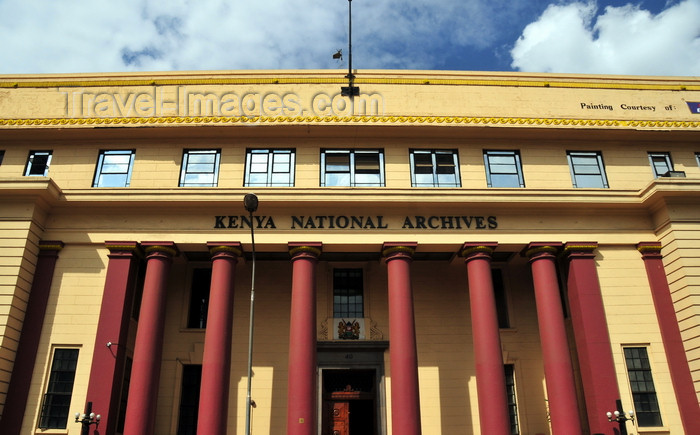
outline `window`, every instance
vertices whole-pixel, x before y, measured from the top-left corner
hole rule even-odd
[[[695,154],[698,165],[699,167],[700,165],[700,153],[697,153]]]
[[[460,187],[460,180],[458,166],[457,152],[454,150],[410,150],[411,180],[413,187]]]
[[[220,156],[220,150],[185,150],[183,154],[182,168],[181,173],[179,187],[216,187],[218,182],[218,175]]]
[[[666,152],[648,152],[649,159],[652,169],[655,178],[661,177],[673,170],[673,166],[671,160],[670,153]]]
[[[333,274],[333,306],[334,318],[342,318],[347,320],[364,317],[363,290],[363,273],[362,269],[334,269]]]
[[[492,279],[498,320],[499,328],[510,328],[509,318],[507,304],[506,294],[502,271],[501,269],[492,269]]]
[[[93,185],[93,187],[128,187],[130,183],[130,179],[133,165],[135,150],[118,150],[106,151],[100,151],[99,155]]]
[[[504,365],[506,385],[508,406],[509,412],[511,431],[511,435],[519,435],[519,430],[517,406],[515,384],[514,367],[513,363]]]
[[[524,183],[519,153],[518,151],[484,151],[484,157],[487,181],[488,187],[524,187]]]
[[[52,362],[50,375],[46,392],[44,396],[39,423],[40,429],[65,429],[70,411],[70,406],[78,356],[78,349],[55,349]]]
[[[125,361],[124,377],[123,377],[120,400],[119,410],[117,420],[117,433],[123,433],[124,431],[126,413],[126,409],[128,401],[128,393],[130,385],[133,362],[132,358],[127,357]]]
[[[24,174],[26,176],[47,176],[52,155],[52,151],[30,151],[27,163]]]
[[[190,304],[187,327],[201,329],[206,328],[210,290],[212,270],[209,268],[197,268],[193,270],[192,277],[190,300]]]
[[[575,152],[569,151],[567,154],[574,188],[609,188],[606,177],[601,153],[597,152]]]
[[[327,149],[321,151],[321,186],[380,187],[384,186],[384,160],[383,151],[379,150],[334,150]]]
[[[647,351],[646,347],[626,347],[624,351],[625,358],[633,399],[637,422],[640,427],[658,426],[662,426],[661,416]]]
[[[290,187],[294,186],[294,176],[295,154],[293,150],[275,149],[248,149],[246,156],[246,168],[244,186],[249,187],[270,187],[274,186],[281,187]]]
[[[198,408],[199,404],[202,369],[202,365],[189,365],[183,365],[180,403],[177,435],[196,435],[197,427]]]
[[[0,150],[0,165],[1,165],[4,158],[5,151],[4,150]]]

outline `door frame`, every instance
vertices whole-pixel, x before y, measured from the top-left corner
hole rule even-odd
[[[323,413],[323,370],[342,369],[346,370],[361,369],[375,370],[376,393],[377,435],[387,435],[385,375],[384,371],[385,359],[389,345],[389,341],[343,340],[341,341],[318,341],[317,346],[317,410],[318,414],[317,433],[322,434]]]

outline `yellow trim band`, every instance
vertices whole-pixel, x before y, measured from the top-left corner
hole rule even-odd
[[[0,119],[0,126],[61,126],[74,125],[83,126],[143,125],[176,124],[184,125],[193,124],[267,124],[284,123],[288,124],[331,123],[401,124],[480,125],[529,126],[596,127],[644,128],[700,128],[700,121],[665,121],[643,120],[613,120],[591,119],[499,117],[428,116],[299,116],[293,117],[283,116],[271,117],[267,116],[245,117],[201,116],[191,117],[162,117],[66,118],[36,118]]]

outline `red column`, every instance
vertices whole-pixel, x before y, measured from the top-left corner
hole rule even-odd
[[[124,434],[131,435],[152,435],[154,432],[156,404],[160,373],[168,277],[173,256],[177,255],[177,250],[173,242],[145,242],[141,244],[146,254],[147,265],[137,331],[127,407]]]
[[[205,339],[202,368],[197,433],[204,435],[223,435],[227,433],[227,425],[232,337],[234,286],[234,273],[237,262],[237,257],[241,255],[241,244],[236,242],[207,243],[212,257],[212,273]]]
[[[525,255],[530,258],[535,294],[538,319],[551,421],[552,433],[556,435],[581,435],[582,431],[578,408],[574,378],[567,338],[556,270],[556,254],[562,243],[531,243],[527,248]]]
[[[465,243],[461,252],[467,266],[470,301],[475,364],[481,433],[485,435],[510,435],[511,432],[503,361],[497,312],[491,272],[491,256],[498,243]]]
[[[58,253],[65,245],[59,241],[40,241],[39,246],[39,252],[33,280],[21,329],[20,336],[6,398],[0,426],[4,434],[11,435],[19,435],[21,430],[39,343],[56,262],[58,258]]]
[[[410,435],[421,435],[420,405],[418,379],[417,347],[416,342],[413,301],[410,274],[410,265],[417,243],[384,243],[382,254],[386,261],[388,272],[389,329],[390,339],[391,396],[392,410],[392,430],[393,434]]]
[[[107,435],[114,435],[116,428],[122,381],[126,358],[126,344],[128,337],[128,330],[132,309],[134,287],[139,257],[139,250],[137,242],[105,242],[110,252],[102,301],[93,354],[87,397],[87,401],[93,403],[93,409],[96,414],[101,414],[100,433]],[[107,342],[113,343],[109,348]]]
[[[591,433],[614,434],[614,426],[607,420],[606,412],[616,410],[616,401],[620,397],[602,295],[596,269],[595,256],[596,242],[571,242],[565,244],[564,252],[568,261],[568,277],[567,284],[569,304],[585,399],[588,423]]]
[[[288,377],[288,396],[287,435],[315,435],[317,430],[316,375],[317,368],[316,357],[316,284],[315,269],[322,247],[322,243],[289,243],[288,246],[293,264],[292,293],[290,320],[289,364]]]
[[[686,434],[700,434],[700,406],[698,402],[679,326],[663,264],[661,252],[662,247],[659,242],[643,242],[636,245],[644,261],[657,317],[676,398],[680,412],[682,425]]]

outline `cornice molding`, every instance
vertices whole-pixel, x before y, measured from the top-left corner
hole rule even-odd
[[[0,126],[13,127],[23,127],[34,126],[43,127],[66,126],[110,126],[119,125],[123,126],[192,125],[239,125],[262,124],[329,124],[333,123],[383,125],[403,125],[420,124],[472,126],[494,125],[510,127],[523,127],[534,126],[599,128],[604,127],[626,129],[638,129],[642,128],[655,129],[663,128],[686,129],[700,129],[700,121],[617,120],[562,118],[487,117],[449,116],[356,116],[257,116],[253,117],[199,116],[167,117],[97,117],[75,118],[0,118]]]

